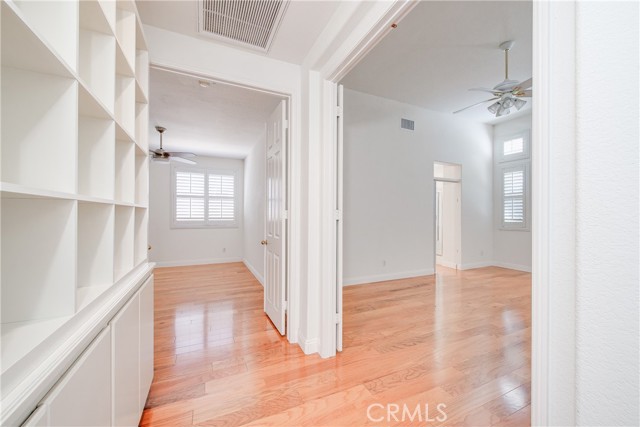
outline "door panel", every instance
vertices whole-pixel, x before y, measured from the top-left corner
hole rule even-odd
[[[286,283],[285,269],[286,265],[286,214],[286,161],[287,157],[286,150],[287,146],[286,133],[286,101],[281,101],[269,118],[267,125],[266,195],[266,238],[264,242],[265,248],[265,273],[264,310],[280,333],[285,335]]]
[[[111,412],[111,351],[110,328],[106,327],[74,364],[63,378],[52,390],[45,400],[45,404],[49,410],[48,426],[100,426],[119,425],[112,423]],[[32,425],[38,425],[35,421]]]
[[[120,311],[111,322],[112,338],[113,396],[113,426],[137,426],[140,418],[140,389],[140,364],[139,341],[140,337],[139,302],[139,294],[136,294]]]

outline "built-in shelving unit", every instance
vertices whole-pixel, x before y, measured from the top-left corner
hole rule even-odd
[[[1,174],[0,178],[2,239],[1,288],[2,378],[18,362],[114,286],[137,266],[147,261],[148,151],[147,131],[148,117],[148,54],[135,3],[127,0],[98,0],[37,2],[2,0],[1,20]]]

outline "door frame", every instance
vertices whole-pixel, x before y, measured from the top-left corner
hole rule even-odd
[[[289,93],[280,91],[276,89],[257,85],[253,82],[238,78],[232,80],[207,72],[193,70],[182,66],[178,67],[158,61],[150,61],[150,67],[160,70],[197,78],[201,78],[216,83],[224,84],[268,94],[283,98],[286,102],[286,119],[288,123],[286,132],[287,156],[287,169],[283,172],[287,175],[286,198],[286,205],[288,213],[286,221],[285,258],[285,288],[287,304],[285,317],[286,321],[286,336],[288,341],[293,344],[298,342],[298,328],[300,316],[299,305],[291,301],[298,301],[300,280],[291,280],[292,277],[298,277],[300,262],[299,238],[300,234],[300,201],[298,196],[299,192],[300,172],[300,150],[298,144],[298,138],[294,138],[294,130],[298,128],[299,101],[299,93]]]
[[[532,425],[575,424],[575,254],[575,216],[561,212],[558,206],[575,200],[575,180],[574,165],[556,165],[553,158],[569,159],[575,157],[576,107],[575,101],[576,63],[575,27],[576,21],[576,2],[533,1],[533,75],[536,94],[532,118],[532,318],[532,390],[531,417]],[[360,28],[355,28],[341,48],[326,62],[328,68],[321,73],[327,87],[322,104],[322,115],[330,118],[337,113],[332,97],[336,85],[390,30],[392,24],[402,19],[416,4],[408,0],[393,0],[385,12],[369,21],[367,16],[362,23],[368,29],[363,33]],[[335,331],[336,281],[329,276],[322,282],[321,297],[321,356],[335,355],[335,332],[332,341],[331,328]],[[320,262],[325,267],[331,267],[330,258],[339,253],[331,224],[335,217],[335,210],[328,208],[322,210],[322,247],[329,248]],[[323,203],[335,200],[335,184],[338,176],[334,166],[329,175],[322,176]],[[336,146],[336,138],[331,136],[330,120],[325,119],[325,147],[321,161],[329,165]],[[553,144],[560,140],[564,144]]]

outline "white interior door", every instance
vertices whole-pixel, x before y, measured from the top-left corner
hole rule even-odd
[[[281,101],[269,118],[267,126],[266,193],[266,222],[265,227],[266,239],[261,242],[265,247],[265,273],[264,310],[279,332],[284,335],[286,331],[285,311],[286,307],[286,222],[287,213],[286,200],[287,185],[286,180],[287,139],[286,101]]]

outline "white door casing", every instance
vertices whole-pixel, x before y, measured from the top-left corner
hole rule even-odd
[[[265,312],[281,335],[285,335],[286,327],[285,315],[286,307],[286,225],[287,218],[286,207],[287,184],[286,179],[287,140],[286,101],[281,101],[269,118],[267,124],[266,181],[266,212],[265,230],[266,238],[262,243],[265,248],[265,270],[264,307]]]
[[[336,351],[342,351],[343,339],[343,325],[342,321],[343,311],[343,175],[343,130],[344,116],[343,85],[337,85],[336,141],[336,179],[336,239],[337,243],[336,254]]]
[[[443,186],[442,182],[436,181],[436,189],[435,212],[435,218],[436,252],[436,256],[442,256],[443,252],[442,225],[442,200]]]

